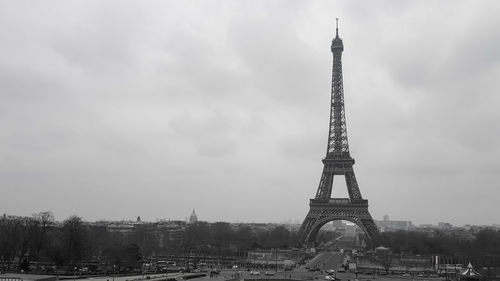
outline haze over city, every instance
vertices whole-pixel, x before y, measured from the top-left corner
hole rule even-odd
[[[375,220],[388,213],[392,219],[409,220],[415,223],[498,224],[500,190],[497,177],[500,166],[498,78],[500,74],[500,2],[491,1],[384,1],[372,2],[350,1],[60,1],[49,2],[7,1],[0,3],[0,175],[0,213],[26,216],[50,209],[59,221],[75,214],[87,220],[158,219],[185,219],[195,208],[200,220],[262,222],[303,221],[318,186],[327,141],[332,59],[330,45],[335,33],[335,18],[339,18],[339,34],[344,43],[343,66],[345,103],[349,143],[360,190]],[[347,197],[346,184],[334,185],[333,196]]]

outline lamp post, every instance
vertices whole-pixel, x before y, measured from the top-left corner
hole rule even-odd
[[[277,253],[278,249],[276,247],[275,252],[275,268],[276,274],[278,272],[277,263],[277,258],[278,260]]]
[[[256,252],[255,254],[255,249],[253,249],[253,259],[252,268],[255,268],[256,267],[255,262],[255,258]]]

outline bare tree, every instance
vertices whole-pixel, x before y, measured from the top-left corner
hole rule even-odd
[[[52,212],[48,211],[43,211],[45,212],[40,212],[32,216],[36,223],[37,227],[35,230],[33,240],[34,258],[39,259],[41,250],[47,245],[48,241],[48,233],[49,229],[55,225],[55,219]]]
[[[2,273],[6,270],[10,270],[11,263],[15,256],[18,248],[19,241],[17,233],[19,227],[18,222],[15,217],[11,217],[4,214],[0,219],[0,257],[3,262],[2,264],[6,264],[7,268],[2,265]]]
[[[18,229],[17,233],[18,237],[18,251],[19,268],[24,270],[28,270],[29,263],[28,256],[29,251],[33,244],[33,241],[39,226],[37,221],[33,218],[27,217],[22,217],[18,218],[17,217]]]
[[[84,247],[85,231],[82,220],[79,216],[73,215],[67,219],[63,222],[62,231],[62,236],[66,254],[66,260],[69,264],[74,265],[80,261],[81,261],[84,255]]]

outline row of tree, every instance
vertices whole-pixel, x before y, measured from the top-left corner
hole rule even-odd
[[[85,233],[81,218],[76,216],[72,216],[63,222],[61,227],[56,227],[56,223],[53,214],[47,211],[36,214],[31,217],[15,217],[3,215],[0,219],[0,260],[2,267],[2,271],[9,270],[13,262],[16,261],[15,267],[24,270],[28,269],[30,260],[43,260],[50,261],[56,264],[74,264],[84,258],[83,252],[85,247],[84,242]]]
[[[205,222],[199,222],[197,223],[188,225],[184,233],[182,244],[183,248],[197,248],[210,247],[216,249],[222,249],[227,248],[234,249],[238,251],[245,251],[258,248],[287,248],[296,246],[297,242],[297,232],[289,230],[283,226],[276,226],[268,230],[257,231],[250,227],[246,226],[234,230],[230,223],[224,222],[209,223]]]
[[[487,269],[487,276],[491,275],[490,271],[492,267],[500,266],[500,235],[500,231],[489,229],[483,229],[471,237],[460,232],[450,231],[433,231],[432,233],[418,232],[409,232],[403,231],[382,233],[381,237],[388,248],[377,252],[377,257],[385,267],[387,274],[393,260],[408,255],[417,255],[429,258],[428,262],[431,263],[430,257],[435,255],[439,256],[438,261],[443,264],[458,264],[467,265],[470,261],[476,266]]]
[[[0,261],[3,271],[13,267],[28,270],[30,260],[71,267],[95,260],[100,264],[117,265],[132,268],[137,267],[149,257],[156,255],[164,255],[181,256],[194,251],[208,255],[228,255],[243,256],[255,249],[277,248],[284,249],[298,246],[298,233],[281,226],[262,228],[247,226],[236,228],[225,222],[208,223],[204,222],[182,225],[174,238],[155,223],[143,223],[125,231],[113,231],[105,225],[85,224],[79,216],[72,216],[60,223],[56,222],[51,212],[42,212],[29,217],[15,217],[3,215],[0,219]],[[455,255],[468,256],[500,256],[500,231],[484,230],[475,234],[472,239],[464,239],[449,232],[422,233],[418,232],[390,232],[382,233],[381,241],[395,253],[451,256]],[[317,243],[331,241],[340,234],[322,230],[317,237]]]
[[[17,217],[3,215],[0,219],[0,261],[2,270],[18,269],[29,270],[30,262],[34,262],[64,266],[71,270],[76,266],[93,262],[131,268],[137,268],[152,255],[164,255],[181,256],[194,251],[202,252],[208,255],[235,255],[244,256],[249,249],[264,248],[286,248],[297,243],[297,234],[280,225],[269,230],[256,231],[250,227],[243,227],[235,230],[231,224],[223,222],[210,223],[202,222],[179,226],[182,232],[174,238],[164,236],[170,235],[153,223],[144,223],[123,231],[112,230],[104,225],[84,223],[80,217],[72,216],[60,223],[56,222],[51,212],[43,212],[29,217]]]
[[[85,225],[81,218],[77,216],[71,216],[60,224],[56,223],[51,212],[42,212],[31,217],[15,217],[3,215],[0,219],[0,271],[15,269],[27,271],[31,269],[30,262],[42,263],[47,265],[66,266],[71,271],[84,262],[88,264],[92,261],[97,261],[101,264],[111,264],[133,268],[140,265],[141,257],[139,246],[124,238],[122,233],[111,233],[104,227]],[[53,266],[49,266],[44,270],[48,273],[55,270]]]
[[[500,231],[491,229],[486,229],[476,232],[472,237],[468,236],[465,238],[461,235],[452,231],[435,231],[431,233],[408,231],[388,232],[382,233],[382,238],[384,242],[385,246],[389,247],[394,253],[405,253],[425,255],[460,256],[500,256]]]
[[[11,217],[4,215],[0,219],[0,260],[4,266],[6,264],[10,267],[10,262],[16,258],[21,262],[25,260],[25,257],[29,254],[36,259],[40,256],[42,249],[45,247],[49,240],[49,229],[54,225],[54,218],[51,212],[41,212],[41,213],[33,215],[33,217]],[[67,239],[64,235],[62,238]]]

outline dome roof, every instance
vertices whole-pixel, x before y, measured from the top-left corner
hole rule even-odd
[[[194,209],[193,210],[193,211],[189,218],[189,222],[192,223],[194,223],[198,221],[198,219]]]

